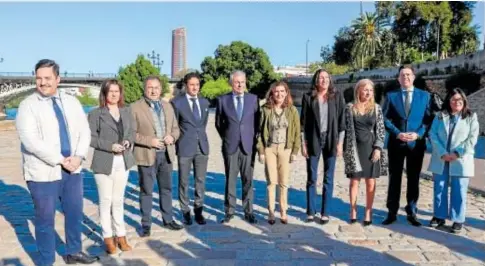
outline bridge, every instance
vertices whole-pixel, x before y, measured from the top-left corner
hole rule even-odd
[[[2,116],[5,104],[14,99],[32,93],[35,89],[35,73],[33,72],[0,72],[0,120],[2,120]],[[79,91],[89,90],[92,96],[97,97],[100,91],[100,86],[103,81],[109,78],[117,78],[117,74],[111,73],[73,73],[66,72],[60,73],[61,81],[58,87],[72,92],[73,94]],[[171,86],[175,85],[181,79],[168,79]]]

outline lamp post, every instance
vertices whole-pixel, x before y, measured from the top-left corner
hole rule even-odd
[[[308,76],[308,45],[310,41],[310,39],[307,39],[306,44],[306,76]]]
[[[155,52],[156,51],[152,50],[152,53],[147,55],[148,58],[152,60],[152,64],[155,66],[161,71],[161,70],[160,66],[163,65],[163,61],[164,60],[160,61],[160,54],[155,54]]]

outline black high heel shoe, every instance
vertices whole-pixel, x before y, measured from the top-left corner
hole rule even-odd
[[[368,226],[372,224],[372,220],[368,221],[363,221],[363,226]]]
[[[354,224],[357,223],[357,219],[350,219],[350,224]]]

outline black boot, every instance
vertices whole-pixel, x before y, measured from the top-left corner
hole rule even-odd
[[[206,224],[206,221],[203,215],[202,216],[203,208],[204,207],[196,207],[198,208],[194,208],[195,217],[195,221],[200,225],[202,225]]]

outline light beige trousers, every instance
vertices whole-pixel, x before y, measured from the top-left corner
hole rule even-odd
[[[288,208],[287,202],[288,198],[287,194],[288,189],[289,175],[290,161],[291,149],[285,149],[285,143],[280,144],[273,144],[269,147],[265,148],[265,168],[267,183],[268,207],[270,214],[274,214],[276,197],[276,185],[279,184],[280,193],[279,202],[281,215],[285,215]]]

